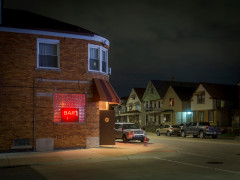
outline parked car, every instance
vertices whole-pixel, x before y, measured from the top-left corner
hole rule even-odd
[[[138,140],[142,142],[144,142],[145,135],[145,131],[144,131],[137,125],[133,123],[115,123],[115,139],[122,139],[124,143],[125,142],[132,140]]]
[[[180,135],[181,130],[180,126],[176,125],[162,125],[164,126],[159,126],[161,127],[156,129],[156,133],[159,137],[161,134],[164,134],[168,136],[175,135]]]
[[[215,139],[221,134],[221,130],[220,127],[216,127],[210,126],[211,125],[207,122],[191,122],[185,125],[184,125],[181,131],[181,136],[184,137],[187,135],[193,135],[193,137],[197,137],[204,138],[206,136],[212,136],[213,139]]]

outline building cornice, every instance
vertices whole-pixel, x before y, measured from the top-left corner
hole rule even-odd
[[[90,36],[82,35],[67,33],[56,32],[48,31],[35,30],[29,29],[14,28],[8,27],[0,27],[0,31],[5,32],[21,33],[26,34],[44,35],[50,36],[61,37],[72,38],[76,39],[89,40],[95,41],[103,43],[103,45],[107,45],[108,46],[110,45],[109,40],[101,36],[97,35]]]

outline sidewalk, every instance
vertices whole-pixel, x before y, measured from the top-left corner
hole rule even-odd
[[[124,149],[121,142],[116,142],[116,145],[105,145],[98,148],[85,149],[69,150],[60,150],[48,152],[29,152],[7,153],[0,153],[0,168],[9,167],[22,166],[33,165],[50,164],[54,164],[74,162],[94,161],[98,161],[110,158],[114,158],[119,159],[123,158],[126,159],[128,155],[140,153],[147,151],[151,151],[156,148],[153,144],[146,146],[142,143],[128,143],[124,144]]]

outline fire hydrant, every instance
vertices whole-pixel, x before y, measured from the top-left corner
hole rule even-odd
[[[145,135],[144,140],[144,146],[148,146],[149,137],[148,139]]]

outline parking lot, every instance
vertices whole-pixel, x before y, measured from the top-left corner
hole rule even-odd
[[[189,137],[185,138],[174,136],[169,137],[165,136],[157,136],[153,133],[147,133],[150,140],[148,145],[135,141],[124,143],[120,140],[116,141],[116,145],[102,146],[99,148],[71,150],[37,153],[8,153],[0,154],[0,179],[32,178],[37,179],[115,179],[191,179],[240,179],[240,141],[236,140],[214,139],[202,139]]]

